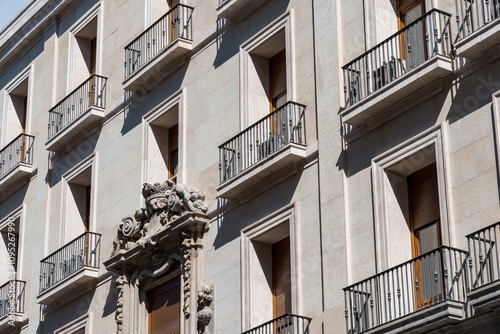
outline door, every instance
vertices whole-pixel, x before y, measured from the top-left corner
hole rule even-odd
[[[412,239],[412,251],[413,259],[436,249],[442,245],[441,237],[440,224],[439,196],[437,178],[436,163],[432,164],[412,174],[408,178],[408,182]],[[417,259],[415,265],[414,281],[415,283],[415,305],[417,309],[431,305],[441,300],[443,288],[443,261],[441,252],[436,251]]]
[[[89,232],[90,228],[90,216],[91,194],[91,185],[87,185],[85,191],[85,197],[84,228],[84,232]],[[94,265],[93,264],[90,258],[91,254],[92,254],[91,250],[90,235],[85,233],[84,248],[85,264],[87,267],[90,263],[90,265]]]
[[[23,98],[23,109],[21,112],[20,118],[22,135],[21,152],[20,162],[25,162],[26,154],[26,150],[25,152],[26,147],[25,136],[26,132],[26,128],[27,108],[27,96]]]
[[[406,60],[406,70],[409,70],[419,65],[425,61],[427,53],[426,50],[427,49],[425,41],[425,24],[421,21],[413,23],[425,13],[425,8],[423,0],[415,1],[403,0],[399,2],[399,28],[400,30],[407,27],[400,37],[401,41],[401,59]]]
[[[90,45],[91,46],[89,64],[89,76],[91,77],[95,74],[96,68],[96,37],[91,40]],[[96,91],[96,86],[97,88],[96,81],[97,80],[94,76],[89,82],[89,106],[97,105],[96,96],[97,98]]]
[[[265,157],[276,151],[284,145],[286,141],[286,133],[282,126],[283,124],[287,125],[287,112],[284,108],[277,110],[281,107],[286,104],[287,100],[286,71],[286,51],[284,49],[269,59],[269,91],[270,111],[271,113],[276,112],[269,118],[269,129],[264,129],[269,133],[264,133],[270,137],[265,139],[262,148],[263,152],[262,156]]]
[[[176,175],[177,175],[178,171],[178,123],[169,129],[169,143],[168,141],[169,148],[168,153],[169,151],[168,160],[168,170],[169,178],[171,178]]]

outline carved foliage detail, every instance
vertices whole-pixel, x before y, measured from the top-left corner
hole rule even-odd
[[[213,290],[209,285],[204,285],[201,291],[198,292],[198,309],[197,318],[198,322],[197,326],[198,334],[202,334],[205,333],[205,328],[209,323],[213,316],[213,311],[210,307],[213,299]]]

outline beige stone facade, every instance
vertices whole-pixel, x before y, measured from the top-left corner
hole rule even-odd
[[[85,333],[156,334],[153,302],[156,292],[175,283],[175,333],[495,333],[500,325],[499,299],[500,279],[500,189],[500,57],[500,5],[498,0],[399,0],[199,0],[175,2],[162,0],[34,0],[0,32],[0,232],[0,333]]]

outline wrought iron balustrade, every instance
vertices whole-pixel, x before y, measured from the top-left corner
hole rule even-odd
[[[442,246],[434,250],[348,287],[344,288],[346,328],[348,334],[363,332],[436,304],[449,300],[465,303],[467,290],[466,275],[468,252],[446,246]]]
[[[30,135],[24,134],[20,134],[0,151],[0,178],[16,167],[18,164],[23,163],[31,165],[33,164],[33,149],[34,141],[35,137]]]
[[[452,47],[450,21],[451,15],[436,9],[433,9],[354,60],[342,67],[343,71],[344,89],[346,108],[353,105],[422,64],[429,59],[438,55],[451,57]]]
[[[288,102],[226,142],[219,146],[219,166],[220,184],[224,183],[253,165],[258,162],[266,158],[283,147],[290,143],[306,145],[305,106],[294,102]]]
[[[283,315],[256,327],[244,332],[243,334],[309,334],[309,326],[312,318],[305,317],[288,313]]]
[[[458,40],[465,38],[477,30],[500,17],[500,0],[455,0],[456,6],[456,18],[458,29]]]
[[[49,111],[48,135],[48,139],[50,139],[63,130],[81,115],[85,113],[89,108],[94,106],[101,108],[105,108],[106,104],[106,90],[107,78],[94,74],[85,81],[51,109]]]
[[[125,79],[139,69],[149,61],[160,53],[176,40],[180,38],[192,41],[192,13],[194,8],[186,5],[178,4],[169,11],[154,23],[129,44],[125,48]]]
[[[39,291],[40,293],[60,282],[74,273],[85,267],[90,268],[99,268],[100,264],[100,244],[101,234],[90,232],[86,232],[81,235],[42,260],[41,259],[40,278],[40,284]]]
[[[26,282],[18,280],[13,280],[6,283],[0,287],[0,318],[12,313],[24,313],[25,293],[25,288]]]
[[[470,256],[468,265],[471,289],[474,289],[496,281],[500,279],[500,261],[499,257],[500,253],[497,236],[500,237],[500,221],[494,224],[466,236],[468,244],[468,248]]]

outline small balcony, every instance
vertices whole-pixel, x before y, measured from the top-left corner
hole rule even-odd
[[[26,181],[33,171],[33,163],[34,141],[35,137],[27,134],[20,134],[0,151],[0,191],[4,191],[15,184],[21,184],[23,180]]]
[[[277,333],[285,334],[291,333],[296,334],[309,334],[310,332],[309,328],[311,320],[311,318],[306,317],[287,313],[263,324],[242,333],[245,334]]]
[[[300,161],[306,157],[306,135],[305,112],[306,106],[293,102],[288,102],[226,142],[219,146],[219,177],[220,185],[217,189],[217,196],[232,200],[249,187],[257,184],[285,167]]]
[[[21,324],[24,312],[25,298],[25,288],[26,282],[18,280],[11,280],[0,287],[0,332],[6,331],[13,326]]]
[[[470,281],[470,288],[469,299],[476,312],[487,311],[491,310],[496,307],[500,306],[500,261],[499,257],[500,253],[498,242],[500,237],[500,221],[488,227],[482,229],[466,236],[468,243],[468,247],[470,256],[468,266]]]
[[[49,305],[64,296],[71,292],[76,288],[88,282],[97,278],[100,265],[100,245],[101,235],[93,232],[86,232],[42,260],[41,259],[39,293],[37,300],[39,304]]]
[[[90,125],[104,117],[104,110],[106,106],[106,90],[107,78],[97,75],[93,75],[79,86],[49,111],[48,134],[48,140],[45,146],[47,150],[56,152],[87,129]]]
[[[352,125],[359,126],[380,115],[382,111],[396,103],[402,104],[408,100],[409,95],[428,85],[434,81],[451,73],[452,69],[451,59],[452,55],[452,46],[450,24],[451,15],[434,8],[390,37],[343,67],[343,74],[345,101],[346,108],[340,113],[344,122]]]
[[[458,31],[456,46],[456,54],[470,59],[474,59],[500,41],[500,0],[457,0],[456,7],[456,16]]]
[[[239,16],[243,17],[250,14],[268,1],[266,0],[219,0],[217,8],[217,14],[219,17],[227,19],[232,21]]]
[[[344,289],[346,326],[347,334],[358,333],[419,333],[453,324],[463,319],[464,315],[464,305],[466,301],[467,284],[466,274],[468,255],[466,251],[445,246],[441,247],[348,287]]]
[[[181,56],[186,54],[192,50],[192,15],[194,8],[180,4],[178,4],[169,11],[129,44],[125,48],[125,72],[124,89],[130,91],[136,91],[142,86],[147,84],[150,80],[155,79],[156,82],[164,80],[159,77],[160,73],[165,76],[169,73],[173,73],[176,68],[165,72],[165,67]]]

